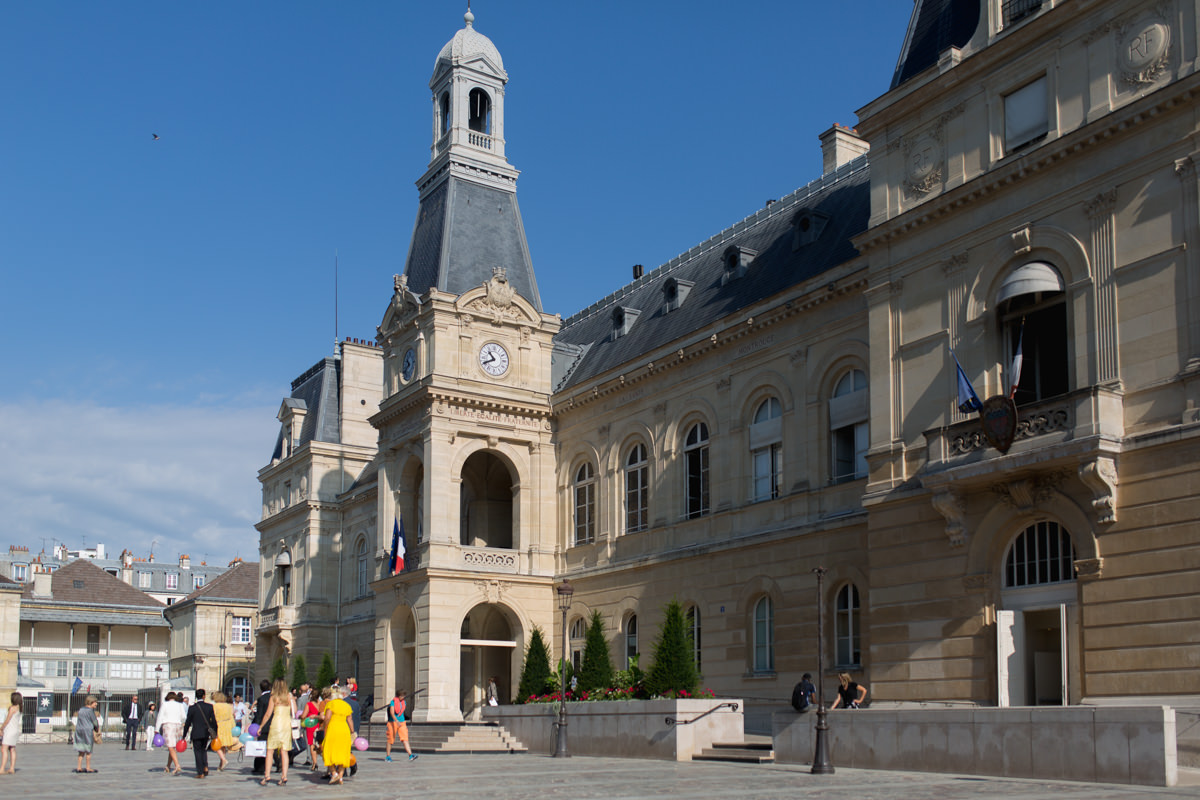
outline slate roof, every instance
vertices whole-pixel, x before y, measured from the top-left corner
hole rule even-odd
[[[515,193],[473,183],[452,175],[421,199],[405,270],[409,288],[420,297],[432,287],[454,294],[462,294],[491,280],[493,267],[504,267],[509,284],[540,311],[542,307]]]
[[[12,580],[0,574],[0,589],[22,589],[23,584]]]
[[[259,562],[239,562],[205,585],[197,589],[176,603],[173,607],[192,601],[199,600],[257,602],[259,586]]]
[[[32,580],[25,585],[22,594],[22,617],[25,617],[27,603],[56,603],[112,606],[126,609],[145,610],[157,610],[165,608],[164,604],[106,572],[86,559],[79,559],[62,567],[51,574],[51,597],[34,597],[35,582]]]
[[[890,88],[894,89],[906,81],[936,64],[941,54],[950,47],[962,47],[970,40],[979,25],[981,6],[979,0],[916,0],[896,69],[894,73]]]
[[[293,381],[290,399],[303,401],[307,410],[297,446],[301,446],[311,441],[339,443],[340,435],[338,424],[339,409],[340,361],[332,357],[326,357]],[[283,426],[281,426],[271,459],[283,458]],[[297,403],[288,403],[292,407],[298,407]]]
[[[567,320],[555,338],[556,349],[551,371],[557,392],[582,383],[779,292],[858,256],[850,238],[866,230],[869,213],[869,170],[866,156],[859,157],[720,233]],[[722,285],[725,252],[731,245],[758,251],[745,274]],[[669,277],[696,284],[678,309],[667,312],[662,288]],[[795,247],[795,222],[805,212],[825,225],[815,240]],[[614,340],[612,312],[618,307],[639,309],[641,313],[626,334]]]

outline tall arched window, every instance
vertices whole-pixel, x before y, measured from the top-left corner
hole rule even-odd
[[[590,462],[584,462],[577,471],[574,485],[575,507],[575,544],[580,545],[595,542],[595,472]]]
[[[569,647],[571,654],[571,658],[572,668],[577,671],[581,668],[582,654],[585,645],[586,635],[586,628],[584,619],[580,617],[572,621],[569,632]]]
[[[631,448],[626,461],[625,476],[626,534],[646,530],[648,526],[648,464],[645,444],[638,443]]]
[[[628,669],[631,665],[633,660],[638,654],[638,622],[636,614],[631,614],[626,621],[625,630],[625,668]]]
[[[685,515],[689,519],[705,515],[709,512],[709,432],[706,424],[702,422],[694,424],[689,430],[685,440],[684,453],[686,472],[686,504]]]
[[[860,614],[859,593],[855,584],[847,584],[840,589],[836,597],[835,616],[836,662],[838,666],[858,666],[861,662],[860,625]]]
[[[782,448],[781,406],[778,398],[770,397],[761,403],[755,413],[750,429],[750,442],[753,472],[752,495],[755,502],[779,497],[781,489]]]
[[[997,295],[997,303],[1007,356],[1005,364],[1006,383],[1011,392],[1014,382],[1017,388],[1012,397],[1018,406],[1069,392],[1069,384],[1067,306],[1062,278],[1054,267],[1042,262],[1030,262],[1016,269],[1006,277]]]
[[[1076,578],[1075,562],[1076,556],[1070,533],[1054,521],[1042,521],[1029,526],[1014,539],[1005,558],[1004,587],[1009,588],[1074,581]]]
[[[866,477],[867,472],[866,455],[869,445],[867,377],[862,370],[852,369],[845,372],[836,383],[829,405],[831,448],[831,478],[834,483]]]
[[[356,550],[357,582],[357,596],[361,597],[366,595],[368,591],[369,573],[369,558],[367,541],[365,537],[359,538]]]
[[[491,135],[491,100],[486,91],[480,88],[475,88],[470,91],[468,98],[469,106],[469,129],[476,132]]]
[[[765,595],[756,602],[754,609],[753,636],[753,670],[758,673],[773,672],[775,667],[774,656],[774,619],[773,604],[770,597]]]
[[[687,623],[692,639],[694,662],[698,673],[702,670],[701,626],[701,614],[697,606],[693,605],[688,608],[687,613]]]
[[[449,131],[451,114],[450,97],[449,92],[443,92],[439,99],[439,126],[440,136],[444,136]]]

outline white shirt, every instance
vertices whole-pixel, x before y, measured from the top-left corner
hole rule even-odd
[[[167,701],[163,703],[156,722],[159,727],[165,724],[176,724],[181,726],[185,723],[186,717],[186,708],[183,703],[176,701]]]

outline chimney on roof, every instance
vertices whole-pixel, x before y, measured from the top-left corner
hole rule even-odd
[[[643,277],[644,271],[643,265],[639,264],[634,264],[633,267],[633,279],[637,280]]]
[[[44,572],[37,572],[34,574],[33,597],[38,598],[48,598],[52,597],[52,573]]]
[[[835,123],[832,127],[819,135],[821,145],[823,161],[823,174],[827,175],[833,172],[838,168],[869,151],[869,143],[863,138],[858,135],[856,130]]]
[[[186,554],[182,554],[179,559],[179,567],[182,569],[190,569],[190,556]]]

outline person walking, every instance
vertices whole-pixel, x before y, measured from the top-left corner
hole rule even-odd
[[[316,760],[317,754],[314,748],[315,737],[317,732],[317,725],[307,721],[319,719],[321,712],[320,705],[315,701],[320,695],[314,695],[310,690],[307,700],[302,708],[298,712],[301,718],[308,754],[308,765],[312,770],[316,770]],[[306,696],[302,694],[302,699]]]
[[[77,752],[77,762],[76,773],[95,773],[99,771],[92,768],[92,756],[94,744],[99,743],[102,738],[100,730],[100,724],[97,712],[98,700],[94,695],[88,695],[85,699],[85,704],[78,712],[75,730],[74,745]]]
[[[867,695],[867,688],[852,681],[849,673],[839,673],[839,685],[835,699],[830,708],[835,709],[840,706],[846,709],[858,709],[864,701]]]
[[[141,724],[141,718],[143,710],[140,705],[136,695],[123,703],[121,710],[122,719],[125,726],[124,745],[126,750],[136,749],[137,737],[138,730]]]
[[[412,752],[405,718],[406,706],[406,692],[397,687],[394,698],[387,704],[387,723],[385,761],[392,762],[391,751],[394,740],[399,739],[408,755],[409,761],[415,760],[418,756]]]
[[[192,745],[196,765],[197,779],[202,779],[208,776],[208,752],[211,738],[217,734],[217,726],[213,706],[206,701],[206,691],[201,688],[195,690],[195,702],[190,705],[186,716],[182,735],[186,739],[190,729],[192,736]]]
[[[486,695],[488,706],[499,706],[498,697],[498,676],[494,676],[489,679],[486,689]]]
[[[295,700],[284,680],[278,678],[272,686],[267,711],[259,728],[270,725],[267,740],[267,753],[264,776],[259,785],[265,786],[269,782],[274,752],[278,752],[281,765],[281,775],[278,785],[287,784],[288,774],[289,756],[292,746],[292,720],[295,715]]]
[[[246,726],[247,706],[240,694],[235,694],[233,701],[234,722],[235,726],[244,730]]]
[[[12,692],[10,696],[10,705],[7,710],[4,721],[0,726],[0,774],[15,774],[16,768],[16,749],[22,726],[22,695],[18,692]]]
[[[324,720],[322,728],[323,740],[322,758],[326,766],[331,772],[331,785],[343,783],[346,770],[351,764],[352,729],[350,719],[353,710],[346,701],[336,696],[331,696],[324,706]]]
[[[143,725],[146,735],[146,752],[153,750],[153,738],[156,732],[156,721],[157,715],[155,703],[152,701],[147,704],[147,710],[143,720]]]
[[[234,725],[233,706],[228,702],[228,698],[223,692],[214,692],[212,705],[216,724],[216,732],[214,738],[214,747],[220,759],[218,771],[223,771],[228,765],[227,753],[235,749],[240,744],[232,733]]]
[[[256,734],[252,734],[258,741],[266,741],[268,730],[263,723],[269,705],[271,690],[271,682],[264,678],[259,683],[260,694],[254,704],[254,709],[250,718],[251,723],[258,726]],[[252,774],[264,775],[266,759],[261,757],[255,757]]]
[[[181,772],[176,745],[180,739],[187,712],[183,703],[178,700],[179,696],[176,692],[172,691],[167,693],[157,718],[159,730],[164,739],[164,745],[167,752],[167,762],[163,772],[177,775]]]

